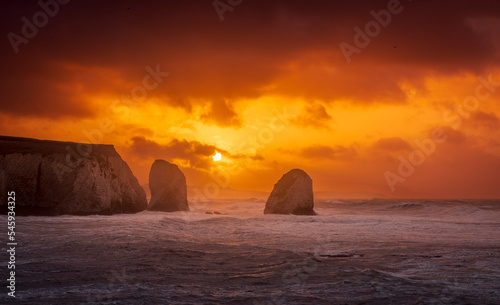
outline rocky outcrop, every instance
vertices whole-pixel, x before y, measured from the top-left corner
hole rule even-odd
[[[315,215],[314,209],[314,200],[312,188],[312,180],[307,173],[299,169],[294,169],[282,176],[282,177],[275,185],[266,203],[264,214],[284,214],[307,215]]]
[[[188,201],[187,200],[187,188],[186,179],[184,175],[177,165],[168,162],[164,160],[156,160],[152,165],[149,176],[149,185],[151,192],[151,199],[148,206],[148,210],[172,212],[175,211],[189,211]]]
[[[79,215],[100,214],[133,213],[145,210],[147,206],[146,194],[126,163],[121,158],[112,145],[102,145],[53,141],[46,141],[31,139],[0,136],[0,193],[5,194],[9,191],[16,191],[16,214],[45,215],[70,214]],[[3,199],[0,204],[6,205]]]

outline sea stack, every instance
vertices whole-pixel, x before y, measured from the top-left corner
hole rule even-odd
[[[145,210],[147,206],[146,194],[126,163],[121,158],[112,145],[103,145],[53,141],[47,141],[25,138],[0,136],[0,193],[5,194],[12,191],[16,194],[16,215],[48,215],[71,214],[75,215],[133,213]],[[2,200],[0,205],[6,206],[6,201]]]
[[[156,160],[152,165],[149,176],[149,185],[151,192],[151,199],[149,203],[148,210],[157,211],[173,212],[176,211],[189,211],[189,208],[187,198],[187,188],[186,179],[182,171],[176,165],[163,160]]]
[[[276,183],[266,203],[264,214],[283,214],[306,215],[315,215],[314,209],[314,200],[312,186],[312,180],[307,173],[300,169],[294,169],[283,175],[281,179]]]

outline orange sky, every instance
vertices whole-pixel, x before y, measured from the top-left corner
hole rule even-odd
[[[334,197],[500,198],[500,5],[498,1],[410,1],[367,1],[351,4],[347,1],[244,1],[222,13],[222,22],[212,1],[76,1],[58,5],[58,9],[27,43],[12,44],[8,34],[23,35],[23,15],[30,20],[41,8],[36,2],[8,3],[2,13],[1,26],[5,35],[1,46],[2,88],[0,102],[0,134],[56,140],[114,144],[143,186],[147,187],[149,169],[155,158],[177,163],[186,175],[188,184],[206,195],[215,194],[212,187],[268,192],[283,174],[293,168],[302,168],[312,177],[317,196]],[[340,46],[344,42],[356,48],[355,28],[377,30],[375,15],[384,16],[387,25],[381,25],[368,43],[346,58]],[[218,150],[223,158],[215,163],[211,157]],[[432,139],[433,132],[439,132],[441,137]]]

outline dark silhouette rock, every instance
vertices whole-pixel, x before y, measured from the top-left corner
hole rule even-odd
[[[283,175],[281,179],[276,183],[266,203],[264,214],[283,214],[306,215],[315,215],[314,209],[314,198],[312,188],[312,180],[307,173],[299,169],[294,169]]]
[[[149,203],[148,210],[163,211],[169,212],[178,211],[189,211],[189,208],[187,198],[187,188],[186,179],[184,175],[177,165],[168,162],[164,160],[156,160],[152,165],[149,176],[149,185],[151,192],[151,199]]]
[[[98,214],[135,213],[146,209],[147,205],[146,195],[128,166],[121,158],[112,145],[100,145],[69,142],[47,141],[25,138],[0,136],[0,192],[16,191],[16,215],[49,215],[68,214],[81,215]],[[0,205],[5,205],[5,201],[1,201]]]

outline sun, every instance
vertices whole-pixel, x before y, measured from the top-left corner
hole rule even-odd
[[[212,157],[214,161],[218,161],[221,160],[222,155],[220,154],[222,153],[216,152],[215,155],[212,156]]]

